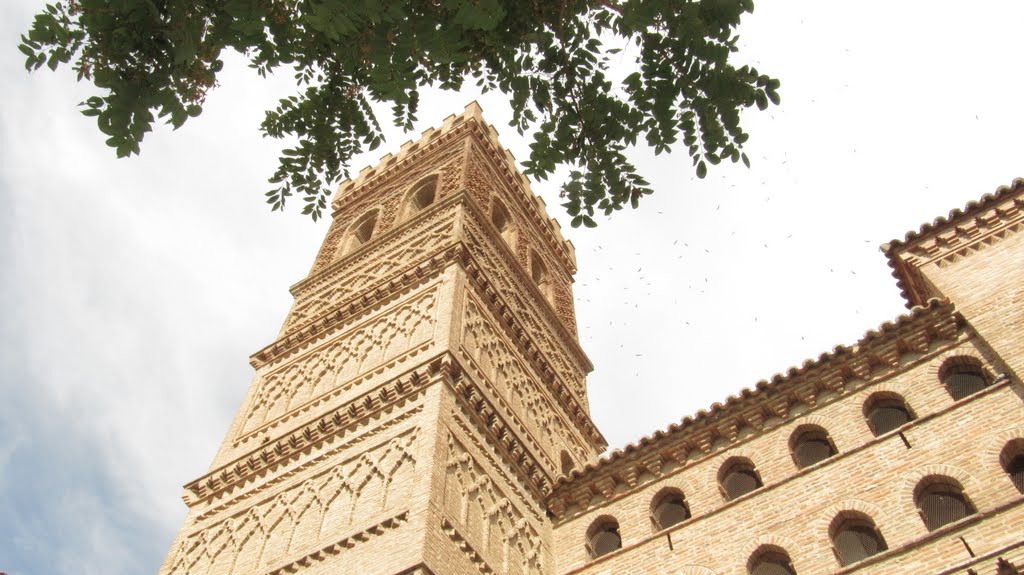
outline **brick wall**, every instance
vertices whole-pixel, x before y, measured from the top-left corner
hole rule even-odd
[[[797,573],[939,573],[950,566],[1021,541],[1020,529],[1007,529],[1007,525],[1024,525],[1024,500],[1000,466],[999,452],[1011,438],[1024,437],[1024,411],[1015,385],[1004,381],[960,401],[954,401],[937,379],[939,368],[952,357],[984,357],[977,340],[964,333],[962,341],[936,347],[895,374],[797,416],[732,447],[694,461],[657,479],[650,477],[632,490],[625,489],[609,498],[595,497],[588,509],[571,509],[566,519],[555,522],[554,532],[558,573],[619,574],[657,572],[747,574],[747,561],[762,545],[785,549]],[[958,480],[979,513],[934,532],[928,532],[914,504],[914,490],[922,479],[940,475]],[[834,555],[829,530],[833,520],[843,512],[859,512],[873,519],[890,550],[843,570]],[[864,418],[863,404],[870,395],[882,391],[903,396],[918,418],[898,430],[875,438]],[[826,429],[839,454],[808,468],[798,469],[789,450],[793,431],[809,424]],[[733,501],[725,501],[717,477],[724,462],[742,456],[754,462],[765,486]],[[658,530],[651,520],[651,500],[666,486],[683,491],[693,517],[666,530]],[[618,522],[623,549],[593,560],[585,549],[587,530],[595,520],[611,517]]]

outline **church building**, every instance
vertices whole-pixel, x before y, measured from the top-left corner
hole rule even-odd
[[[290,288],[295,300],[276,340],[252,355],[253,381],[207,473],[183,488],[188,515],[160,571],[160,575],[638,575],[1020,575],[1024,567],[1024,179],[882,246],[909,311],[850,345],[837,347],[609,455],[605,439],[590,418],[585,377],[593,368],[578,341],[572,286],[576,265],[574,251],[474,103],[340,187],[332,204],[333,219],[309,275]]]

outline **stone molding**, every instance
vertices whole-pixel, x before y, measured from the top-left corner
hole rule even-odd
[[[265,443],[255,450],[185,485],[183,499],[188,506],[192,507],[219,495],[225,494],[235,487],[310,450],[318,448],[328,439],[347,434],[389,411],[406,404],[430,384],[432,377],[444,370],[441,358],[436,358],[424,366],[361,395],[314,420],[282,433],[278,440],[272,443]]]
[[[551,481],[543,467],[527,448],[524,439],[520,438],[514,425],[511,425],[498,408],[492,403],[478,386],[464,375],[465,369],[460,360],[454,356],[450,356],[450,366],[447,380],[471,421],[490,443],[509,463],[518,473],[531,494],[536,498],[539,504],[543,506],[545,497],[551,490]],[[533,449],[540,449],[538,445]]]
[[[442,518],[441,523],[442,530],[459,549],[474,565],[482,574],[489,575],[495,572],[490,568],[478,552],[476,552],[463,535],[459,533],[453,524],[446,518]]]
[[[399,249],[407,238],[439,225],[446,218],[453,219],[458,207],[465,208],[466,217],[472,217],[479,231],[500,256],[514,277],[518,288],[530,292],[533,300],[544,301],[543,296],[527,275],[527,271],[491,226],[485,224],[488,220],[475,198],[463,188],[432,205],[416,218],[402,223],[360,248],[294,285],[291,289],[298,305],[369,258],[371,254],[388,254]],[[423,261],[411,264],[363,290],[358,294],[333,304],[332,309],[300,326],[289,326],[283,337],[253,355],[250,362],[257,367],[273,359],[276,355],[329,328],[342,318],[343,313],[351,316],[387,297],[395,291],[456,259],[466,260],[471,259],[464,232],[453,228],[451,245],[442,245]],[[592,365],[580,346],[575,335],[551,306],[537,305],[531,312],[546,318],[560,342],[584,371],[592,370]],[[460,243],[463,251],[454,251]]]
[[[365,529],[347,536],[334,543],[295,559],[290,560],[265,573],[265,575],[283,575],[287,573],[296,573],[299,569],[312,566],[370,539],[396,529],[408,521],[409,512],[405,511]]]
[[[432,255],[426,260],[406,269],[398,277],[383,281],[361,295],[335,305],[331,309],[302,327],[289,332],[279,339],[250,356],[250,364],[256,369],[287,356],[312,344],[315,340],[351,318],[359,315],[403,292],[416,287],[438,276],[449,263],[466,257],[463,246],[452,245]]]
[[[252,489],[234,494],[235,488],[230,488],[206,500],[212,505],[196,516],[197,521],[206,520],[215,514],[243,501],[256,497],[266,490],[298,474],[307,469],[315,466],[331,455],[369,439],[399,424],[420,413],[423,409],[423,405],[419,404],[391,419],[384,421],[376,427],[367,429],[364,433],[353,438],[346,443],[330,451],[321,453],[293,468],[274,476],[264,483],[257,485]],[[302,455],[312,453],[312,449],[307,452],[293,454],[289,460],[281,463],[285,465],[299,461]],[[244,482],[237,488],[242,489],[249,484],[255,484],[256,479],[264,477],[266,474],[260,474],[249,482]],[[423,397],[419,393],[410,401],[419,401]],[[399,436],[410,430],[399,432]],[[410,431],[418,431],[414,426]]]
[[[900,359],[907,353],[926,353],[935,343],[956,341],[964,326],[963,320],[948,301],[931,300],[927,306],[915,308],[912,312],[869,333],[853,346],[840,346],[799,368],[791,368],[785,375],[777,374],[771,382],[761,381],[753,390],[745,389],[722,404],[715,403],[709,411],[700,411],[695,415],[613,453],[557,482],[548,498],[548,508],[559,518],[563,518],[570,506],[577,505],[585,511],[595,494],[608,498],[622,482],[631,490],[639,487],[639,477],[646,472],[659,479],[667,473],[676,473],[693,462],[690,452],[696,450],[700,459],[731,449],[741,439],[739,430],[749,426],[759,434],[797,416],[798,408],[812,409],[821,404],[830,403],[877,380],[899,373],[905,367]],[[667,472],[663,470],[669,462],[679,464]]]
[[[257,449],[185,485],[183,499],[190,508],[229,493],[253,479],[322,446],[327,439],[345,435],[389,411],[407,404],[439,378],[451,387],[475,425],[515,469],[539,504],[543,505],[544,497],[550,492],[551,480],[515,428],[474,382],[463,376],[464,368],[457,358],[446,352],[404,376],[399,377],[344,404],[318,418],[281,435],[277,441],[264,444]]]
[[[454,212],[449,208],[458,200],[452,200],[453,196],[459,196],[457,192],[448,195],[427,207],[415,217],[398,223],[374,236],[370,240],[354,250],[335,259],[318,271],[313,272],[290,287],[289,292],[297,298],[307,295],[334,284],[346,278],[352,268],[363,262],[373,262],[380,259],[382,254],[386,256],[393,247],[389,245],[382,253],[381,244],[391,244],[402,243],[414,237],[424,234],[427,229],[446,221],[450,224],[454,222]]]
[[[526,573],[536,572],[531,568],[544,563],[543,539],[540,533],[546,520],[541,502],[526,494],[521,481],[510,472],[507,462],[500,461],[489,445],[485,445],[480,438],[482,434],[468,425],[459,409],[453,416],[457,426],[449,427],[447,435],[447,455],[445,459],[444,500],[442,513],[456,529],[461,530],[465,539],[485,561],[492,565],[520,564]],[[485,467],[484,462],[491,466],[490,471]]]
[[[413,359],[434,347],[438,328],[437,305],[442,289],[442,282],[431,282],[405,300],[386,310],[375,308],[376,315],[367,314],[361,317],[362,321],[349,323],[306,346],[287,361],[269,367],[257,376],[256,390],[241,409],[244,416],[230,445],[237,449],[252,441],[273,436],[277,430],[301,417],[315,417],[317,410],[335,403],[338,398],[371,381],[385,370],[410,363]],[[395,341],[402,342],[402,347],[394,348]]]
[[[523,485],[519,478],[508,472],[511,466],[504,463],[480,440],[480,436],[486,436],[477,424],[470,421],[471,416],[466,411],[464,405],[460,405],[451,412],[454,425],[449,427],[449,439],[464,450],[469,451],[468,445],[480,455],[480,457],[470,456],[477,465],[483,460],[497,472],[492,478],[496,476],[501,478],[503,485],[496,488],[504,493],[513,493],[519,504],[515,506],[522,516],[529,515],[529,519],[534,522],[533,528],[539,527],[543,521],[543,503],[532,494],[535,506],[531,506],[528,498],[524,496],[520,489]],[[465,440],[459,438],[455,432],[460,432]]]
[[[442,252],[453,243],[456,212],[452,207],[453,202],[443,200],[426,209],[413,220],[402,223],[372,239],[356,250],[340,258],[292,286],[289,290],[295,300],[282,333],[289,334],[316,321],[323,312],[307,309],[322,300],[323,296],[335,296],[329,290],[343,286],[353,294],[331,301],[331,307],[345,306],[352,302],[378,299],[396,288],[392,285],[407,282],[437,254]],[[384,263],[391,266],[383,269],[385,276],[375,281],[353,287],[352,282],[365,276],[381,272]],[[408,252],[413,249],[420,251],[412,259]]]
[[[964,209],[954,209],[945,217],[939,217],[932,222],[923,224],[918,231],[908,232],[903,240],[896,239],[881,246],[881,250],[886,256],[895,278],[908,307],[924,304],[930,294],[919,269],[933,263],[942,268],[997,243],[1011,235],[1024,230],[1024,179],[1018,178],[1009,186],[1004,186],[976,201],[969,202]]]
[[[547,214],[546,205],[540,197],[533,193],[528,179],[515,168],[515,161],[510,152],[501,147],[495,129],[481,120],[472,124],[471,129],[479,146],[502,174],[502,181],[512,190],[522,192],[512,194],[533,218],[535,227],[543,232],[542,240],[553,246],[559,246],[563,249],[552,250],[571,277],[577,270],[573,245],[562,237],[559,223]],[[532,202],[524,201],[528,198],[532,198]]]

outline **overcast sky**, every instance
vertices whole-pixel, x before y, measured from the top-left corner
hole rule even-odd
[[[251,379],[247,356],[272,341],[291,303],[287,288],[306,274],[327,228],[296,213],[270,213],[261,200],[281,145],[258,135],[262,112],[291,90],[287,81],[262,82],[238,60],[231,61],[202,116],[174,134],[163,128],[145,139],[142,157],[116,161],[91,120],[76,113],[76,103],[93,94],[67,72],[26,74],[16,44],[39,4],[23,0],[0,3],[0,339],[0,570],[12,574],[154,574],[185,514],[180,486],[204,473]],[[622,211],[593,230],[563,230],[576,246],[579,268],[575,292],[582,344],[596,366],[588,381],[592,415],[614,449],[860,335],[905,311],[878,245],[1024,175],[1023,75],[1019,30],[1024,20],[1024,2],[761,1],[743,25],[741,59],[782,80],[782,106],[744,117],[752,169],[719,166],[702,182],[691,175],[687,158],[636,151],[635,160],[658,191],[636,211]],[[384,148],[355,162],[358,170],[476,98],[516,158],[527,158],[527,143],[506,125],[511,113],[500,95],[427,94],[414,135],[395,133]],[[564,223],[553,181],[533,185]]]

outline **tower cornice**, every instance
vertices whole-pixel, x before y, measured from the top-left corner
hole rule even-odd
[[[182,499],[191,507],[209,502],[216,497],[230,497],[230,503],[237,500],[232,494],[258,479],[266,476],[269,471],[295,462],[305,453],[320,447],[328,440],[346,435],[368,426],[375,420],[415,399],[438,375],[448,371],[443,357],[437,357],[420,368],[411,371],[357,397],[314,419],[280,432],[275,440],[265,442],[233,460],[184,485]],[[223,503],[202,512],[204,516],[215,512],[229,503]],[[275,480],[283,479],[287,475],[276,475]]]
[[[881,246],[881,250],[886,256],[895,278],[908,307],[922,304],[934,295],[929,289],[919,268],[934,263],[940,267],[968,256],[995,244],[1003,239],[1024,229],[1024,179],[1016,178],[1011,185],[998,188],[995,193],[986,195],[976,201],[971,201],[962,209],[953,209],[948,215],[923,224],[918,230],[908,232],[903,239],[895,239]]]
[[[252,495],[253,491],[246,489],[270,474],[273,481],[283,480],[299,470],[281,473],[282,469],[298,462],[333,439],[342,437],[368,427],[385,415],[416,401],[428,386],[441,382],[449,386],[457,397],[465,415],[488,440],[488,444],[500,451],[506,461],[511,462],[537,502],[541,505],[550,491],[555,479],[526,447],[531,442],[522,426],[512,423],[473,380],[465,375],[468,371],[459,358],[445,352],[418,368],[361,395],[316,418],[281,432],[276,440],[268,441],[227,463],[184,485],[182,499],[190,507],[214,503],[199,514],[200,521]],[[322,455],[306,460],[303,465],[314,464]]]

